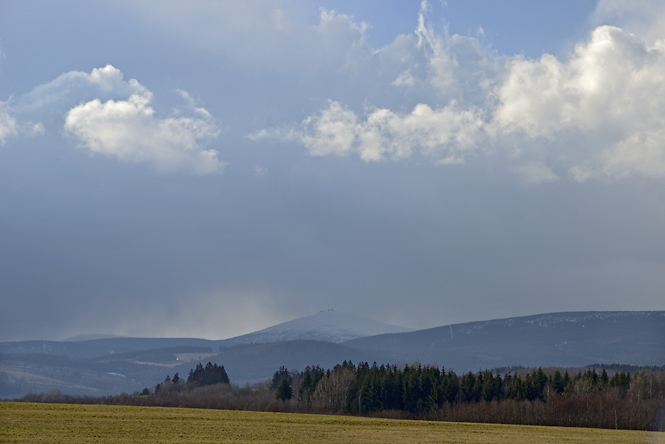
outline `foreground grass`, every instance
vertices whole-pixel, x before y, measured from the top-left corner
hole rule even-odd
[[[0,403],[0,442],[5,443],[188,443],[434,443],[622,443],[665,443],[665,432],[620,431],[593,429],[454,423],[378,419],[354,417],[170,408],[18,403]]]

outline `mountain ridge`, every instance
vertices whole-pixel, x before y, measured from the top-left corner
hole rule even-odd
[[[323,312],[226,340],[212,340],[193,338],[107,338],[76,342],[50,341],[31,341],[0,343],[0,397],[21,397],[29,390],[40,392],[56,389],[66,394],[96,396],[129,392],[152,386],[169,374],[184,374],[198,363],[213,362],[224,365],[233,382],[240,383],[265,380],[281,365],[297,369],[306,365],[331,366],[345,360],[398,364],[419,362],[424,365],[434,365],[459,372],[515,366],[532,367],[582,367],[592,364],[665,365],[665,311],[622,311],[606,312],[561,312],[446,325],[427,329],[356,337],[369,331],[359,331],[353,326],[365,318],[342,314],[353,329],[345,332],[325,327],[322,317],[335,317],[340,314]],[[322,325],[319,336],[313,326]],[[338,342],[343,335],[354,338]],[[385,323],[379,329],[385,331]]]
[[[360,338],[342,343],[350,347],[377,351],[390,352],[406,359],[417,360],[440,365],[453,365],[460,369],[488,368],[513,365],[534,366],[582,366],[592,362],[607,363],[638,363],[642,365],[665,365],[665,311],[617,311],[607,312],[589,311],[585,312],[561,312],[448,325],[411,332]]]

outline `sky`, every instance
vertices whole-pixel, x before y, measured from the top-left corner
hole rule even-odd
[[[564,311],[613,310],[665,310],[665,5],[658,0],[564,0],[556,2],[473,0],[392,1],[388,0],[126,1],[0,1],[0,341],[65,338],[80,334],[116,334],[129,336],[227,338],[331,308],[410,328]]]

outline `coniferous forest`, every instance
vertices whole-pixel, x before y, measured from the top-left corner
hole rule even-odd
[[[346,361],[327,370],[315,365],[296,372],[281,366],[270,381],[242,387],[231,385],[223,366],[210,363],[193,368],[185,381],[177,375],[169,376],[152,390],[146,388],[140,393],[98,398],[76,398],[52,393],[27,395],[23,401],[68,402],[274,411],[377,416],[381,417],[453,421],[665,431],[665,368],[635,368],[617,365],[603,367],[594,366],[571,373],[568,369],[503,369],[458,375],[453,371],[432,366],[412,365],[382,365],[363,363],[355,364]]]

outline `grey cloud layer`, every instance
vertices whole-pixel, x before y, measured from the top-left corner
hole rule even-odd
[[[510,4],[501,28],[487,27],[487,37],[448,34],[441,1],[421,9],[405,2],[389,3],[409,18],[395,29],[396,13],[373,16],[355,4],[321,0],[334,11],[298,1],[180,1],[44,2],[37,8],[18,1],[0,21],[7,57],[2,60],[0,119],[0,291],[4,298],[0,316],[3,338],[36,339],[93,332],[138,335],[225,337],[330,308],[415,327],[564,310],[663,309],[665,196],[662,185],[663,49],[657,26],[578,18],[561,24],[562,34],[547,37],[547,49],[574,33],[562,54],[529,57],[492,49],[493,32],[517,29],[515,39],[530,38],[515,21],[544,24],[545,17]],[[601,2],[605,15],[632,2]],[[387,29],[379,49],[370,42],[382,29]],[[575,0],[551,7],[566,14]]]

